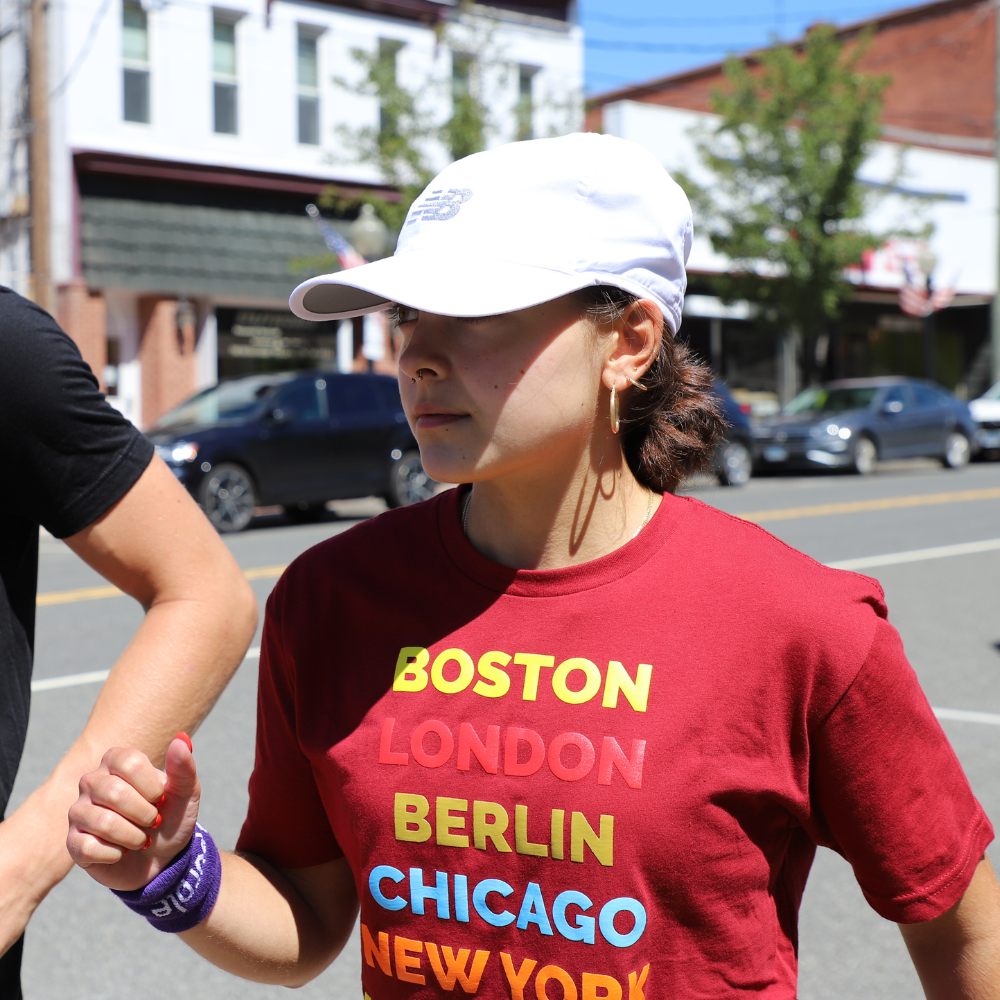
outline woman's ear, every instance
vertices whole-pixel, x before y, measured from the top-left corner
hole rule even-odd
[[[660,307],[650,299],[638,299],[629,304],[624,310],[622,318],[617,326],[615,346],[605,366],[604,381],[608,388],[616,387],[621,392],[628,384],[626,379],[638,381],[654,361],[659,352],[664,330],[663,316]]]

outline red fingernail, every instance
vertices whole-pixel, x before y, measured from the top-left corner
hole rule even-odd
[[[161,825],[162,821],[162,815],[158,813],[157,814],[156,818],[149,828],[150,829],[155,830]]]
[[[140,850],[144,851],[148,849],[151,845],[151,837],[147,834],[146,842]]]
[[[160,808],[164,803],[166,799],[166,795],[165,793],[153,804]]]
[[[174,738],[183,740],[186,744],[190,752],[193,752],[193,748],[192,741],[189,735],[184,732],[180,732]]]
[[[121,848],[122,856],[123,857],[129,853],[129,849],[123,848]]]

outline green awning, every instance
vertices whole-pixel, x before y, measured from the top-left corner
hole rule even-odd
[[[154,293],[274,300],[283,303],[298,282],[308,274],[296,275],[289,270],[289,262],[328,253],[316,224],[306,216],[268,212],[85,196],[81,197],[81,252],[84,279],[92,289],[121,288]]]

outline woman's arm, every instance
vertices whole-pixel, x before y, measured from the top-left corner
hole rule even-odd
[[[206,921],[178,936],[213,965],[247,980],[291,987],[301,986],[315,978],[337,957],[351,935],[359,904],[351,871],[345,859],[307,868],[279,870],[254,855],[223,854],[223,879],[218,901]]]
[[[971,882],[960,901],[940,917],[923,923],[899,926],[928,1000],[1000,1000],[1000,888],[989,861],[983,857]]]
[[[94,523],[65,541],[78,556],[147,609],[145,618],[100,691],[87,724],[52,774],[0,827],[0,955],[18,938],[36,906],[73,865],[65,847],[66,813],[77,796],[80,775],[95,768],[107,746],[137,746],[159,762],[173,734],[180,729],[195,731],[241,662],[256,627],[257,609],[254,594],[226,546],[182,486],[159,458],[155,458],[126,495]]]
[[[359,907],[352,874],[344,859],[308,868],[280,870],[253,855],[222,855],[222,878],[217,901],[205,920],[179,936],[211,963],[248,980],[298,987],[313,979],[335,959],[350,935]],[[167,751],[164,771],[159,771],[139,750],[112,749],[105,754],[100,768],[80,779],[80,797],[70,811],[69,853],[99,883],[117,890],[137,890],[150,884],[191,841],[199,809],[200,789],[193,756],[186,741],[176,737]]]

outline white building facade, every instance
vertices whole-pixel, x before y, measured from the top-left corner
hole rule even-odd
[[[964,395],[973,396],[987,388],[991,380],[988,334],[989,308],[997,287],[997,160],[988,153],[993,140],[967,139],[968,151],[921,144],[919,134],[908,141],[876,141],[858,177],[880,193],[864,222],[875,234],[929,229],[928,239],[891,239],[847,274],[857,290],[840,323],[842,342],[833,346],[829,338],[815,346],[814,370],[832,369],[835,375],[926,374],[928,348],[934,354],[933,377]],[[736,389],[775,391],[788,399],[801,384],[802,344],[769,340],[754,329],[748,302],[728,307],[709,294],[706,278],[728,271],[729,261],[713,251],[708,237],[698,232],[697,219],[688,275],[693,293],[686,304],[686,335]],[[683,172],[702,185],[710,186],[713,178],[701,162],[696,148],[698,139],[717,125],[718,117],[705,112],[635,100],[618,100],[602,104],[602,130],[648,147],[670,172]],[[929,247],[934,257],[933,287],[953,294],[933,333],[934,345],[927,347],[928,326],[922,319],[900,314],[899,292],[907,283],[922,288],[926,277],[920,268]],[[960,147],[964,139],[952,136],[925,136]],[[835,346],[842,362],[836,366],[823,364]]]
[[[60,319],[108,387],[110,399],[143,427],[194,390],[229,375],[281,367],[337,366],[337,327],[300,323],[287,310],[287,296],[309,265],[326,253],[320,232],[303,210],[333,184],[342,197],[394,196],[372,163],[360,162],[350,136],[380,127],[378,98],[356,92],[364,71],[352,51],[393,53],[399,84],[417,94],[431,120],[448,118],[454,85],[469,69],[462,38],[489,37],[489,144],[578,129],[583,77],[583,38],[570,5],[555,0],[463,9],[435,0],[222,0],[225,6],[195,0],[54,0],[49,7],[49,52],[52,269]],[[19,7],[4,0],[0,25],[0,117],[4,190],[0,198],[0,281],[24,293],[29,291],[28,162],[24,104],[25,50]],[[426,152],[435,168],[449,161],[448,151],[431,143]],[[340,330],[340,366],[352,359]],[[389,342],[382,362],[394,369]],[[345,232],[351,218],[331,220]],[[360,357],[361,326],[353,334]]]

